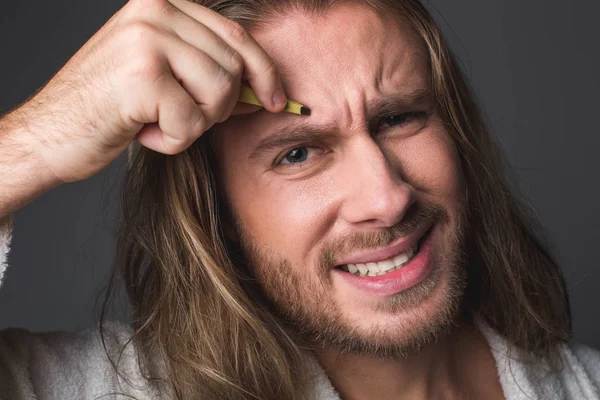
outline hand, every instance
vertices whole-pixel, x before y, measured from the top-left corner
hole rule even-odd
[[[36,154],[52,174],[61,182],[81,180],[91,176],[109,164],[136,138],[141,145],[165,154],[175,154],[183,151],[215,123],[224,121],[232,114],[238,98],[242,77],[248,81],[267,110],[274,112],[283,110],[286,100],[277,70],[269,56],[241,26],[206,8],[185,0],[131,0],[105,24],[33,98],[15,111],[27,125],[27,130],[36,143]]]

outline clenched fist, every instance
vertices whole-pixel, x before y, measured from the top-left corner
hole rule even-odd
[[[206,8],[185,0],[131,0],[105,24],[33,98],[9,115],[9,119],[23,122],[29,139],[29,145],[43,167],[61,182],[81,180],[91,176],[109,164],[136,138],[141,145],[165,154],[175,154],[184,150],[216,122],[222,122],[234,113],[246,112],[236,108],[242,78],[247,80],[267,110],[277,112],[284,108],[286,99],[278,73],[271,59],[252,37],[238,24]]]

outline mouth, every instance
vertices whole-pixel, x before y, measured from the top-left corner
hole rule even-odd
[[[432,228],[428,228],[430,229],[414,244],[407,249],[384,260],[360,263],[350,263],[336,266],[335,269],[360,277],[372,277],[386,275],[399,270],[410,263],[420,251],[421,245],[428,237]]]

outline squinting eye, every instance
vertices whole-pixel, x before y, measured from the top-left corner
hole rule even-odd
[[[384,129],[388,127],[401,126],[411,122],[414,120],[421,120],[427,117],[427,112],[423,111],[416,111],[412,112],[390,116],[382,119],[380,123],[379,129]]]

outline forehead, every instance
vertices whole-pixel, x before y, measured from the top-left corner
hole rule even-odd
[[[310,118],[310,124],[331,126],[333,122],[343,129],[364,117],[368,104],[384,96],[415,92],[429,87],[429,69],[424,49],[418,36],[405,20],[397,16],[384,15],[365,5],[358,3],[341,3],[324,12],[309,13],[298,10],[292,10],[271,19],[250,32],[271,57],[277,66],[288,97],[309,106],[313,113]],[[265,136],[271,126],[275,128],[295,122],[301,117],[284,113],[276,114],[260,113],[234,118],[232,123],[224,123],[238,129],[242,126],[247,133],[255,125],[259,128],[256,136]]]
[[[274,20],[259,29],[251,31],[253,35],[277,64],[287,90],[305,89],[310,93],[317,89],[322,97],[327,92],[337,93],[346,86],[354,88],[358,85],[369,88],[382,90],[390,86],[406,84],[408,79],[418,70],[423,68],[427,71],[419,38],[407,22],[399,17],[385,16],[365,5],[355,3],[345,4],[341,3],[322,13],[307,13],[299,11],[290,11],[278,20]]]

